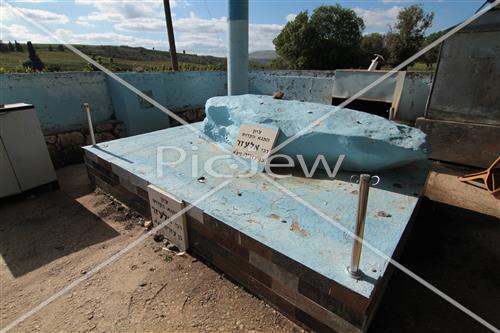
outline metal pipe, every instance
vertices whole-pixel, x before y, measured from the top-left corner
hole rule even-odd
[[[248,93],[248,68],[249,64],[248,57],[248,38],[249,34],[248,11],[248,0],[228,0],[228,35],[229,53],[227,62],[228,84],[228,96],[239,95]]]
[[[366,213],[371,179],[372,177],[368,174],[361,174],[359,177],[359,191],[356,223],[354,233],[358,237],[354,239],[352,250],[351,264],[348,268],[349,273],[354,279],[359,279],[363,276],[359,266],[362,248],[362,243],[364,232]]]
[[[88,103],[83,103],[82,106],[82,108],[86,114],[89,131],[91,138],[92,145],[96,145],[96,142],[93,127],[90,111],[90,108]]]

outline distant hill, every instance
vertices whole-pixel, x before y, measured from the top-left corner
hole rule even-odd
[[[83,52],[90,55],[105,57],[112,57],[130,60],[155,62],[160,61],[170,61],[170,53],[167,51],[154,50],[141,47],[117,46],[106,46],[84,45],[74,45]],[[201,55],[182,53],[178,53],[178,61],[182,63],[201,64],[201,65],[214,64],[222,64],[226,62],[225,58]]]
[[[171,70],[170,56],[170,52],[148,49],[141,47],[117,46],[95,45],[73,45],[77,48],[97,61],[114,71],[146,71]],[[34,44],[36,50],[39,56],[44,63],[47,71],[71,71],[94,70],[87,62],[72,52],[59,46],[58,44]],[[226,66],[226,58],[183,53],[178,53],[178,59],[181,70],[225,70]],[[1,52],[0,72],[20,72],[24,71],[22,63],[28,60],[28,55],[26,45],[22,44],[23,48],[23,52]]]
[[[170,53],[166,51],[148,49],[141,47],[98,45],[73,45],[78,49],[113,71],[117,72],[128,71],[166,71],[171,70]],[[37,53],[45,65],[45,71],[92,71],[96,69],[74,53],[57,44],[34,44]],[[219,57],[182,53],[177,53],[181,71],[208,70],[226,70],[227,62],[225,57]],[[23,52],[5,51],[5,47],[1,48],[0,73],[25,72],[23,65],[28,59],[26,44],[22,44]],[[270,67],[270,63],[277,56],[274,50],[265,50],[263,51],[256,51],[249,54],[250,65],[251,69],[266,69]]]
[[[276,52],[273,50],[264,50],[260,51],[255,51],[249,54],[249,58],[252,62],[265,63],[269,63],[277,57]]]

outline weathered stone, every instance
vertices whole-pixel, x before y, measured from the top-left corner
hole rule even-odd
[[[105,132],[103,133],[96,133],[95,136],[97,142],[103,142],[113,140],[117,138],[113,135],[113,134]]]
[[[80,131],[75,131],[73,132],[63,133],[58,135],[58,140],[60,144],[63,148],[82,145],[85,143],[85,139],[83,135]]]
[[[125,127],[123,123],[116,123],[112,132],[116,138],[121,138],[126,136],[126,132]]]
[[[54,161],[58,154],[59,150],[58,150],[56,145],[54,144],[49,144],[51,143],[47,144],[47,148],[50,156],[53,161]]]
[[[99,143],[109,141],[117,139],[116,138],[113,134],[105,132],[103,133],[95,133],[95,137],[96,143]],[[90,135],[86,135],[86,144],[88,145],[92,144]]]
[[[156,233],[153,238],[155,242],[160,242],[164,240],[165,238],[166,237],[162,234],[158,233]]]
[[[95,126],[95,132],[99,132],[97,133],[104,132],[112,132],[114,129],[114,124],[110,123],[100,123]]]
[[[174,252],[178,252],[180,251],[178,247],[175,244],[169,243],[166,247],[167,250]]]
[[[204,133],[215,141],[231,146],[235,141],[241,124],[250,123],[276,127],[280,129],[276,146],[299,133],[302,133],[293,141],[279,150],[278,154],[285,154],[293,158],[302,155],[305,163],[311,166],[319,155],[323,155],[332,167],[340,155],[346,155],[340,169],[358,172],[376,172],[404,165],[428,157],[424,133],[418,129],[393,122],[381,117],[358,111],[347,109],[338,109],[333,106],[295,101],[277,100],[269,96],[243,95],[227,97],[215,97],[208,100],[205,108],[207,116],[203,124]],[[315,126],[306,132],[301,132],[312,122]],[[320,121],[318,119],[327,114],[331,115]]]
[[[49,135],[45,136],[45,142],[48,144],[55,144],[57,141],[57,136],[55,135]]]

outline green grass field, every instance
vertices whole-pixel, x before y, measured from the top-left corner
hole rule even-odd
[[[151,50],[143,48],[123,46],[106,46],[74,45],[79,49],[86,54],[90,56],[95,60],[114,71],[128,71],[137,70],[141,71],[164,70],[171,70],[170,53],[163,51]],[[53,52],[49,50],[49,45],[45,44],[34,44],[36,51],[45,66],[45,71],[77,71],[92,70],[85,60],[68,50],[62,51],[57,51],[57,45],[52,45]],[[221,58],[209,56],[202,56],[182,53],[178,55],[179,64],[181,70],[220,70],[225,69],[226,63],[225,58]],[[25,44],[24,46],[24,52],[6,52],[0,53],[0,72],[6,73],[13,72],[26,72],[23,63],[29,59]]]
[[[166,71],[171,70],[170,53],[165,51],[152,50],[139,47],[117,46],[74,45],[80,50],[114,72],[125,71]],[[51,45],[53,51],[49,50],[49,44],[34,44],[37,53],[45,66],[45,71],[90,71],[95,69],[84,60],[69,50],[59,51],[57,45]],[[179,53],[178,57],[180,69],[184,71],[199,70],[226,70],[226,59],[218,57]],[[0,73],[6,73],[25,72],[30,71],[23,67],[23,62],[30,60],[24,44],[24,52],[0,52]],[[424,63],[414,63],[408,69],[414,71],[422,71],[435,70],[435,63],[430,69]],[[250,64],[252,69],[267,69],[271,68],[270,62],[265,64],[255,61]]]

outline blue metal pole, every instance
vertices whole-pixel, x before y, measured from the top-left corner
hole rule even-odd
[[[228,0],[228,42],[229,46],[228,65],[228,96],[246,94],[248,93],[248,38],[249,34],[248,30],[249,26],[248,21],[248,0]]]

